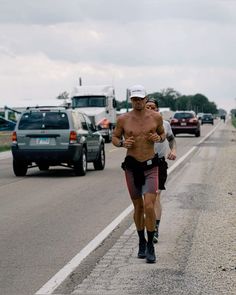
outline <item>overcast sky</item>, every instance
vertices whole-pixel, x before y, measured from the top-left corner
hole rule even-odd
[[[58,103],[57,96],[64,91],[71,93],[81,76],[83,85],[100,84],[113,84],[116,90],[117,100],[124,100],[126,95],[126,89],[134,84],[142,84],[149,93],[159,91],[170,87],[185,95],[200,93],[216,103],[218,108],[229,110],[236,107],[236,0],[50,0],[0,0],[0,107],[6,105],[10,107],[18,106],[54,104]]]

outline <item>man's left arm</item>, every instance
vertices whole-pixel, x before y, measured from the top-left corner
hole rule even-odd
[[[169,145],[170,151],[167,156],[167,159],[171,160],[175,160],[176,158],[176,141],[171,128],[170,124],[166,124],[168,125],[167,128],[167,133],[166,137],[168,141]]]
[[[156,131],[159,136],[159,138],[158,142],[163,142],[166,138],[166,136],[163,124],[163,120],[161,115],[159,115],[158,122],[158,126]]]

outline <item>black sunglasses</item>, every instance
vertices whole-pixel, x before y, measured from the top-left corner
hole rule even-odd
[[[142,101],[146,98],[145,97],[141,98],[142,97],[134,97],[130,99],[133,101]]]

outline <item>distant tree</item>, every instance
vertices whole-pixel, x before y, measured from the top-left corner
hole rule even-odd
[[[172,110],[174,110],[176,109],[175,104],[176,99],[182,95],[177,91],[172,88],[168,88],[166,89],[162,89],[161,92],[155,92],[148,95],[148,96],[153,98],[157,100],[160,107],[168,107]]]
[[[216,114],[218,112],[216,104],[214,102],[210,102],[207,97],[202,94],[198,93],[194,95],[182,95],[177,91],[172,88],[166,88],[168,89],[163,89],[159,92],[155,92],[148,94],[148,97],[156,99],[158,101],[159,107],[169,107],[172,111],[181,110],[192,110],[198,113],[200,112]],[[127,104],[126,101],[122,101],[119,105],[120,108],[126,108]],[[130,108],[131,107],[131,103],[129,102],[128,104]]]
[[[177,91],[172,88],[165,88],[167,89],[163,89],[162,88],[161,93],[164,97],[173,97],[171,98],[176,99],[182,95]]]
[[[236,117],[236,109],[231,109],[231,111],[230,112],[233,117]]]
[[[198,93],[199,94],[191,95],[187,95],[189,96],[184,95],[176,99],[176,110],[192,110],[196,112],[197,113],[201,112],[206,113],[211,113],[216,114],[217,112],[217,107],[215,103],[214,102],[210,102],[207,97],[203,95]]]
[[[67,101],[65,100],[69,99],[69,93],[66,91],[63,92],[57,96],[57,99]]]
[[[176,98],[175,104],[175,108],[172,110],[181,110],[185,111],[186,110],[190,110],[191,108],[190,103],[191,105],[191,100],[190,96],[182,95],[184,96],[182,96],[177,99]]]

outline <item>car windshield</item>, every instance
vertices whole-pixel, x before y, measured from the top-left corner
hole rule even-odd
[[[191,113],[190,113],[178,112],[180,113],[175,113],[174,116],[174,118],[179,119],[189,119],[194,117],[195,116]]]
[[[28,112],[23,114],[20,120],[18,128],[20,130],[27,130],[46,129],[46,130],[53,129],[68,129],[69,127],[69,123],[67,114],[63,112]]]
[[[104,96],[85,96],[81,97],[73,97],[72,100],[72,107],[78,108],[87,107],[105,107],[106,105],[106,97]]]

